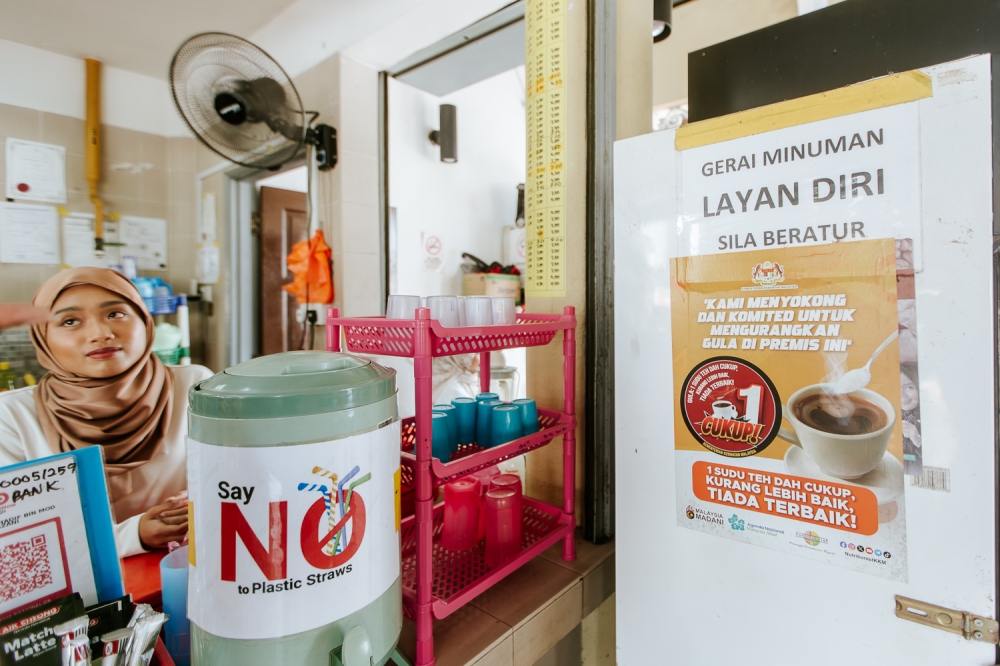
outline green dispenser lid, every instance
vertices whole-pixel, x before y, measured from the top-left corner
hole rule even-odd
[[[234,366],[192,387],[189,394],[189,404],[192,415],[221,419],[270,419],[312,415],[352,409],[382,401],[395,395],[395,372],[362,357],[332,352],[310,351],[295,351],[260,357]]]

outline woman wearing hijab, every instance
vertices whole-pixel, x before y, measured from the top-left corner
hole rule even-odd
[[[0,393],[0,466],[92,446],[102,446],[116,524],[115,532],[119,555],[125,557],[183,539],[187,529],[186,475],[187,395],[189,388],[212,374],[201,366],[166,367],[152,351],[155,325],[134,285],[124,276],[110,269],[81,268],[63,271],[43,283],[32,303],[50,312],[46,321],[31,324],[31,334],[39,362],[48,372],[36,386]]]

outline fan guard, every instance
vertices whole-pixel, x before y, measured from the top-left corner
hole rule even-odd
[[[277,62],[264,51],[247,40],[225,33],[203,33],[190,38],[177,51],[170,65],[170,83],[175,104],[194,134],[208,147],[232,162],[252,168],[275,168],[296,157],[305,142],[316,143],[316,131],[308,128],[301,99],[290,78]]]

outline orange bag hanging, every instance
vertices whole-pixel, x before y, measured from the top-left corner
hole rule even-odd
[[[331,271],[332,250],[325,242],[323,232],[317,229],[312,239],[294,244],[286,260],[287,266],[294,275],[293,283],[284,285],[283,289],[296,297],[298,303],[332,303],[334,299],[334,288]]]

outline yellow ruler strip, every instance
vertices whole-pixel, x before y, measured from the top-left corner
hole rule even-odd
[[[917,69],[872,80],[841,88],[686,125],[676,130],[675,147],[680,151],[808,123],[932,97],[933,89],[930,77]]]
[[[567,0],[528,0],[526,10],[526,100],[527,128],[526,229],[526,275],[525,284],[527,297],[564,297],[566,293],[566,199],[565,174],[566,98],[565,87]]]

